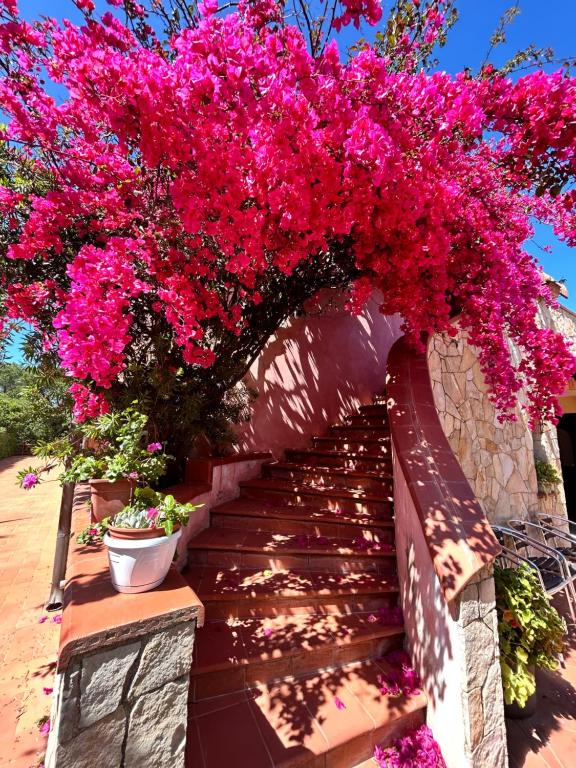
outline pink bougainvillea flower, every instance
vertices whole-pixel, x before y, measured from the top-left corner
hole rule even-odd
[[[159,510],[155,507],[151,507],[146,510],[146,515],[149,520],[156,520],[158,516],[159,512]]]
[[[158,442],[152,442],[147,446],[146,450],[150,453],[154,453],[158,451],[162,450],[162,443]]]
[[[43,690],[44,695],[51,695],[53,692],[53,688],[49,687],[44,687]]]
[[[63,615],[59,614],[52,617],[52,622],[56,624],[61,624],[62,622],[62,616]]]
[[[342,710],[346,708],[346,706],[342,700],[338,697],[334,697],[334,702],[336,707],[340,710]]]
[[[274,632],[275,631],[271,628],[265,628],[263,632],[264,636],[266,637],[270,637]]]
[[[403,736],[396,740],[392,746],[386,749],[376,746],[374,753],[374,760],[379,768],[406,768],[410,766],[417,768],[447,768],[440,749],[440,748],[428,726],[423,725],[418,728],[407,732]]]
[[[38,623],[41,624],[45,623],[48,619],[48,616],[44,615],[38,619]]]
[[[51,723],[50,718],[46,718],[40,725],[39,729],[39,733],[43,735],[48,735],[50,731]]]
[[[560,70],[510,78],[486,67],[480,77],[426,70],[417,66],[414,47],[439,42],[446,28],[445,1],[428,3],[417,35],[408,23],[388,57],[368,42],[346,59],[340,56],[336,39],[313,54],[302,34],[273,0],[241,0],[232,12],[217,15],[218,0],[204,0],[195,26],[174,33],[168,48],[143,24],[124,24],[117,13],[92,14],[94,0],[76,0],[76,5],[92,15],[88,23],[20,19],[14,0],[0,0],[11,20],[0,25],[0,98],[6,141],[32,150],[38,176],[54,180],[45,191],[0,188],[0,212],[11,222],[3,275],[2,321],[23,321],[36,327],[72,382],[75,419],[81,421],[108,411],[107,396],[137,362],[143,349],[160,368],[167,339],[184,377],[215,363],[214,326],[237,335],[253,320],[255,306],[276,302],[272,273],[295,279],[346,245],[352,279],[347,306],[359,314],[369,297],[379,290],[382,314],[401,314],[407,338],[421,348],[424,335],[455,332],[454,319],[467,331],[500,418],[514,420],[518,404],[533,424],[559,417],[558,397],[576,369],[576,358],[561,334],[540,326],[541,309],[555,306],[540,269],[523,244],[533,236],[533,221],[553,226],[561,241],[576,245],[576,79]],[[383,15],[380,0],[341,0],[334,26],[376,24]],[[164,328],[161,347],[141,343],[152,312]],[[546,192],[542,171],[550,167],[565,186]],[[143,11],[138,2],[129,2],[131,21]]]
[[[22,481],[22,488],[27,490],[32,488],[36,486],[40,481],[38,475],[35,473],[27,473],[24,477]]]

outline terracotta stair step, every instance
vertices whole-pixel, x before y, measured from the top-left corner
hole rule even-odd
[[[367,456],[382,458],[391,457],[391,444],[389,438],[381,439],[358,439],[335,436],[319,436],[312,439],[313,445],[315,449],[345,452]]]
[[[373,572],[342,574],[304,569],[279,570],[272,567],[265,569],[259,568],[229,569],[215,566],[189,565],[183,575],[205,605],[207,621],[237,617],[271,617],[281,615],[314,614],[345,614],[353,612],[372,612],[397,605],[398,593],[398,582],[395,574],[384,574]]]
[[[390,429],[386,426],[377,427],[373,426],[349,425],[332,425],[328,431],[327,436],[344,437],[353,440],[370,440],[374,439],[381,440],[390,441]]]
[[[195,700],[239,690],[256,683],[266,683],[286,677],[306,675],[318,670],[376,657],[401,648],[404,636],[403,626],[381,623],[373,613],[358,613],[345,616],[329,615],[280,616],[273,618],[221,620],[207,623],[197,632],[191,676],[191,699]]]
[[[247,498],[266,498],[273,502],[282,500],[287,504],[296,504],[314,506],[329,509],[337,509],[349,512],[364,512],[377,514],[388,513],[392,515],[393,500],[391,496],[364,491],[351,491],[340,488],[316,487],[306,483],[264,478],[239,482],[241,496]]]
[[[391,456],[370,455],[365,453],[353,453],[348,451],[321,449],[289,449],[285,451],[286,459],[293,463],[315,464],[333,467],[339,469],[351,469],[368,473],[382,473],[392,476]]]
[[[352,426],[381,427],[389,424],[388,418],[388,414],[382,414],[370,415],[364,414],[364,415],[356,413],[345,417],[344,424]]]
[[[378,416],[382,415],[387,418],[387,405],[385,400],[380,401],[372,404],[364,405],[359,408],[359,415],[363,415]]]
[[[384,661],[366,661],[319,672],[313,675],[250,687],[238,692],[190,703],[187,746],[187,768],[195,768],[199,763],[205,768],[221,768],[225,766],[242,764],[251,768],[348,768],[370,757],[376,744],[385,746],[391,743],[402,733],[423,723],[426,703],[423,694],[393,697],[381,693],[379,678],[390,670]]]
[[[253,499],[237,499],[213,508],[210,513],[211,526],[217,528],[233,527],[242,529],[245,525],[247,530],[345,537],[352,535],[364,535],[376,530],[384,541],[392,542],[394,538],[394,522],[390,517],[380,518],[373,516],[342,512],[338,514],[332,511],[313,507],[285,506]]]
[[[396,565],[395,549],[391,543],[383,541],[377,531],[372,531],[364,538],[359,530],[357,536],[339,537],[311,536],[304,534],[284,534],[268,531],[258,532],[247,529],[214,527],[205,529],[193,538],[188,545],[190,564],[197,564],[234,566],[238,568],[256,566],[268,568],[272,562],[277,567],[321,569],[340,572],[350,572],[355,568],[390,572]]]
[[[389,474],[380,474],[351,469],[328,467],[319,465],[291,462],[279,462],[267,463],[263,468],[264,477],[275,477],[296,480],[308,479],[320,484],[324,483],[329,487],[355,488],[383,492],[387,495],[391,495],[393,480]]]

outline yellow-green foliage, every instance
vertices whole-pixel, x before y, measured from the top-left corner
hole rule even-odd
[[[500,648],[500,658],[505,702],[509,704],[516,701],[522,708],[535,689],[534,666],[554,670],[558,665],[558,656],[563,650],[563,639],[567,631],[565,621],[551,605],[534,570],[526,564],[516,569],[495,567],[494,572]]]

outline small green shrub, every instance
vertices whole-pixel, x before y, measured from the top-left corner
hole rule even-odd
[[[540,460],[536,460],[535,463],[536,474],[538,483],[540,485],[545,489],[552,489],[552,486],[556,486],[562,482],[562,479],[553,465],[546,461]]]
[[[496,565],[494,570],[500,651],[500,659],[505,703],[510,704],[516,701],[522,708],[535,690],[535,677],[532,670],[536,667],[554,670],[558,667],[558,654],[562,653],[567,629],[564,620],[552,606],[542,587],[535,571],[527,564],[517,568],[502,568]]]
[[[0,427],[0,459],[6,458],[14,455],[18,452],[19,444],[17,438],[6,430]]]

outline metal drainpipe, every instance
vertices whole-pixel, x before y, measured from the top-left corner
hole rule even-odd
[[[65,483],[63,486],[60,507],[54,559],[50,594],[45,605],[45,611],[56,611],[61,609],[63,604],[63,592],[71,530],[71,522],[74,498],[75,483]]]

